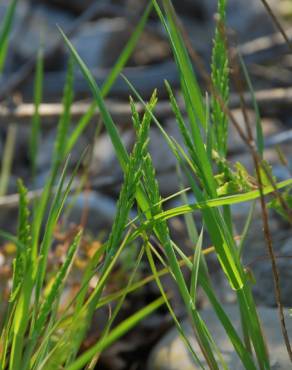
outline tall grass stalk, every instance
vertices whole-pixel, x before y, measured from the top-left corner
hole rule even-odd
[[[39,112],[39,107],[42,101],[43,78],[44,70],[44,58],[42,45],[37,54],[37,59],[35,76],[34,87],[34,112],[32,120],[31,132],[29,144],[29,153],[31,164],[31,169],[33,178],[35,177],[36,171],[36,164],[39,146],[40,133],[41,123],[41,118]]]
[[[7,133],[4,147],[2,160],[1,164],[0,183],[0,196],[4,196],[7,193],[9,185],[9,181],[11,174],[12,167],[15,150],[15,146],[17,134],[18,128],[17,130],[17,125],[13,123],[11,123],[7,130]]]

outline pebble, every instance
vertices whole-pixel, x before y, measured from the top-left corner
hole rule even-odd
[[[45,50],[47,50],[54,45],[61,36],[56,24],[58,24],[65,32],[71,24],[74,18],[66,12],[52,8],[43,4],[39,4],[33,8],[33,9],[28,20],[25,24],[18,28],[18,36],[13,44],[13,49],[16,59],[15,57],[16,62],[26,60],[33,56],[35,56],[40,46],[41,45],[45,45]],[[59,52],[51,58],[46,60],[46,68],[58,68],[63,61],[63,53],[59,51]]]
[[[280,243],[274,243],[275,254],[281,256],[281,257],[276,260],[280,277],[281,299],[282,304],[288,307],[292,307],[292,288],[291,284],[292,276],[292,237],[289,237],[281,246]],[[274,285],[272,275],[272,269],[270,259],[268,258],[262,260],[258,260],[253,267],[253,273],[256,280],[256,284],[253,289],[256,300],[262,304],[270,306],[276,306],[274,290]]]
[[[153,350],[148,361],[148,370],[193,370],[200,369],[193,362],[176,329],[174,328],[169,331],[160,341]],[[269,308],[259,307],[258,312],[264,329],[264,333],[270,352],[270,362],[272,370],[286,370],[291,369],[291,365],[281,333],[277,310]],[[239,370],[243,369],[237,355],[234,351],[222,327],[211,309],[201,311],[202,318],[206,321],[215,341],[220,348],[230,370]],[[204,366],[208,368],[200,352],[199,347],[194,337],[189,320],[184,320],[182,324],[184,330],[192,345],[194,350],[202,361]],[[240,318],[237,306],[233,305],[226,305],[224,308],[235,327],[240,331]],[[292,319],[289,315],[289,310],[285,311],[288,332],[292,333]]]
[[[113,199],[103,194],[93,191],[86,193],[82,193],[77,196],[77,198],[74,198],[74,195],[68,197],[66,204],[70,207],[70,204],[72,204],[72,208],[69,217],[69,221],[74,223],[79,224],[82,218],[84,211],[87,212],[86,228],[92,232],[96,234],[100,229],[104,229],[112,226],[116,212],[116,201]]]
[[[281,122],[273,117],[273,119],[269,118],[264,118],[261,120],[262,126],[263,134],[265,138],[270,137],[275,134],[280,132],[283,130],[283,126]],[[229,128],[229,135],[228,146],[229,152],[236,152],[242,148],[247,148],[240,136],[237,130],[230,121]],[[245,120],[241,109],[233,109],[232,113],[238,124],[246,135],[246,129]],[[252,129],[252,133],[254,138],[256,138],[256,113],[252,110],[246,110],[249,122]]]

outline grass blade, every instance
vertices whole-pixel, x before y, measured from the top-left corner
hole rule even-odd
[[[92,92],[99,109],[105,125],[111,139],[116,152],[117,156],[122,168],[125,170],[128,160],[128,155],[120,138],[119,133],[105,105],[101,92],[96,83],[92,75],[87,67],[76,51],[72,44],[60,28],[59,29],[64,39],[64,40],[70,51],[73,57],[79,66]]]
[[[8,8],[1,28],[0,35],[0,74],[2,73],[4,66],[7,53],[9,35],[12,27],[14,15],[15,13],[16,7],[18,0],[11,0]]]
[[[31,164],[32,175],[34,178],[36,171],[36,160],[38,152],[39,140],[40,132],[41,118],[39,112],[39,107],[41,103],[42,99],[43,80],[44,68],[44,63],[43,48],[41,47],[38,52],[35,76],[34,89],[34,109],[35,109],[32,120],[31,134],[29,142],[29,152]]]
[[[191,279],[190,294],[195,304],[196,302],[196,297],[199,269],[201,258],[202,245],[203,237],[203,228],[196,244],[193,260],[193,264],[191,274]]]
[[[250,77],[243,59],[239,52],[238,55],[241,67],[249,89],[251,95],[253,106],[256,116],[256,137],[257,149],[259,154],[261,158],[263,157],[264,147],[264,137],[261,122],[260,112],[259,109],[256,99],[253,87],[251,81]]]
[[[54,302],[60,294],[61,289],[68,274],[81,239],[82,234],[82,230],[80,230],[75,237],[73,241],[68,250],[68,252],[64,262],[57,274],[49,292],[46,298],[42,304],[38,317],[33,328],[32,334],[29,338],[22,366],[22,369],[26,370],[38,338],[42,330],[46,320],[50,313]]]
[[[7,130],[7,134],[4,149],[1,166],[0,185],[0,196],[4,196],[7,192],[10,178],[12,165],[15,149],[15,145],[17,132],[17,128],[16,124],[11,123],[13,124],[10,124]]]
[[[109,333],[107,337],[102,341],[97,342],[93,347],[88,350],[83,354],[72,364],[68,366],[67,370],[77,370],[81,369],[98,353],[104,350],[121,337],[131,329],[136,326],[139,322],[152,313],[164,304],[164,299],[161,297],[149,304],[145,307],[127,319],[125,320]]]
[[[115,64],[109,73],[104,83],[101,87],[100,94],[101,92],[102,97],[106,97],[115,81],[126,64],[133,51],[136,46],[139,39],[142,33],[150,14],[153,6],[149,3],[135,29],[132,33],[127,43],[122,52],[118,58]],[[69,137],[66,147],[66,155],[70,152],[77,141],[78,138],[91,120],[98,105],[96,102],[93,102],[86,113],[81,118],[77,124],[75,128]]]

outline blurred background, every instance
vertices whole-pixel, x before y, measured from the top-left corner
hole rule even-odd
[[[45,184],[50,168],[58,119],[62,110],[61,102],[69,55],[56,24],[64,31],[101,86],[126,44],[148,4],[148,0],[19,0],[8,50],[8,57],[0,81],[0,155],[4,169],[8,156],[9,178],[0,180],[0,228],[15,232],[17,216],[16,179],[21,176],[31,192],[31,197],[36,198]],[[266,142],[265,158],[273,164],[273,171],[279,181],[291,177],[292,159],[292,58],[291,51],[260,0],[228,0],[227,37],[229,48],[238,48],[249,71],[259,105]],[[85,148],[90,147],[90,157],[82,169],[86,172],[86,189],[77,196],[56,237],[56,252],[51,257],[51,264],[57,263],[62,255],[62,236],[82,222],[87,228],[87,243],[76,267],[76,276],[72,280],[72,290],[78,279],[78,271],[105,237],[113,221],[116,201],[122,180],[122,174],[109,138],[97,112],[72,151],[70,166],[74,168]],[[157,16],[152,13],[140,39],[123,72],[145,100],[157,87],[159,100],[156,115],[168,133],[182,143],[168,102],[164,85],[165,78],[172,85],[180,102],[179,78],[166,35]],[[172,0],[187,39],[200,61],[194,68],[204,94],[207,88],[203,79],[204,69],[209,72],[212,43],[216,21],[216,0]],[[102,357],[101,368],[118,369],[144,369],[137,361],[137,352],[145,353],[170,325],[170,318],[163,312],[158,312],[150,319],[142,322],[143,328],[130,334],[127,341],[117,343]],[[256,262],[263,254],[263,237],[258,231],[262,228],[258,209],[248,237],[253,243],[245,257],[247,263],[255,264],[254,273],[262,290],[255,292],[257,301],[268,306],[275,306],[269,261]],[[176,161],[170,154],[164,139],[153,124],[150,135],[150,148],[163,196],[172,194],[180,188],[175,173]],[[122,77],[118,77],[107,97],[106,102],[127,148],[131,148],[135,138],[130,117],[129,99],[130,89]],[[29,151],[31,123],[34,112],[33,99],[36,61],[40,49],[44,54],[44,76],[40,108],[41,122],[40,142],[35,174],[32,178]],[[90,91],[78,68],[74,68],[74,102],[71,113],[72,127],[87,110],[92,100]],[[292,240],[288,224],[274,212],[270,217],[276,252],[292,254]],[[252,172],[252,161],[237,133],[230,127],[229,159],[233,162],[240,161]],[[292,0],[268,0],[270,5],[292,41]],[[9,276],[10,272],[8,266],[14,252],[13,245],[7,243],[0,248],[0,275]],[[126,280],[135,254],[128,252],[123,259],[124,265],[116,272],[115,289]],[[230,107],[240,123],[244,125],[236,83],[231,80]],[[159,293],[155,285],[150,284],[128,310],[134,311]],[[223,301],[230,302],[234,297],[225,294],[224,283],[215,260],[210,262],[217,287]],[[175,239],[189,249],[184,223],[178,218],[171,221]],[[241,81],[242,92],[245,97],[246,111],[254,127],[255,113],[252,108],[252,100],[245,83]],[[248,207],[241,205],[233,209],[236,227],[241,228],[248,214]],[[284,259],[278,262],[287,282],[292,278],[292,259]],[[292,307],[292,285],[283,287],[283,304]],[[6,12],[8,1],[2,0],[0,6],[0,25]],[[174,206],[176,201],[170,201],[168,207]],[[176,308],[179,316],[179,299]],[[80,179],[85,174],[81,170]]]

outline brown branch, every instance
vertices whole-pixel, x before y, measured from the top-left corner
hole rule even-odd
[[[281,24],[276,16],[270,6],[266,0],[261,0],[263,4],[271,18],[275,25],[278,29],[282,35],[288,46],[290,50],[291,52],[292,50],[292,44],[289,38]]]
[[[255,91],[255,97],[260,108],[263,109],[277,106],[290,106],[292,103],[292,88],[275,88],[273,89]],[[18,123],[25,124],[29,123],[34,114],[35,108],[33,103],[21,103],[15,107],[12,107],[4,104],[0,104],[0,125],[7,125],[11,121]],[[107,105],[111,114],[117,123],[124,122],[130,119],[130,114],[131,114],[128,103],[125,103],[111,99],[107,99]],[[54,125],[56,119],[63,113],[63,106],[59,103],[40,103],[39,113],[45,121],[51,121]],[[90,107],[91,103],[80,101],[82,102],[75,102],[72,106],[72,110],[71,114],[73,119],[77,119],[84,115]],[[156,110],[157,114],[160,118],[164,118],[170,116],[172,111],[168,102],[166,101],[160,101]],[[236,94],[231,94],[229,106],[232,108],[236,108],[240,106],[240,97]],[[242,94],[247,107],[252,106],[252,96],[248,91]],[[143,108],[142,104],[137,103],[137,108],[139,112],[143,112]],[[181,110],[185,111],[184,107],[181,101],[178,101]],[[99,112],[97,108],[94,115],[94,118],[99,117]]]
[[[254,161],[259,185],[260,196],[260,200],[262,211],[264,233],[272,266],[273,277],[276,301],[278,309],[280,320],[282,332],[287,350],[291,363],[292,361],[292,351],[286,326],[284,311],[282,303],[281,293],[279,272],[277,267],[275,254],[273,248],[272,240],[268,218],[268,213],[266,205],[265,198],[263,192],[263,187],[261,175],[260,170],[260,165],[258,161],[258,157],[253,154]]]
[[[12,121],[22,125],[30,123],[35,111],[35,107],[33,103],[22,103],[15,107],[9,107],[8,105],[0,104],[0,126],[7,126]],[[131,118],[131,110],[128,103],[124,102],[120,102],[112,99],[107,99],[106,102],[108,109],[115,122],[119,125],[130,123]],[[63,105],[59,103],[42,103],[39,107],[39,113],[48,128],[57,124],[57,118],[63,113]],[[71,115],[73,120],[76,120],[84,115],[88,111],[92,104],[88,102],[75,102],[71,108]],[[157,116],[161,118],[166,118],[170,116],[172,111],[168,101],[162,101],[157,103],[156,112]],[[143,105],[139,101],[136,105],[139,113],[143,113],[145,109]],[[97,107],[92,118],[100,118],[100,113]]]

